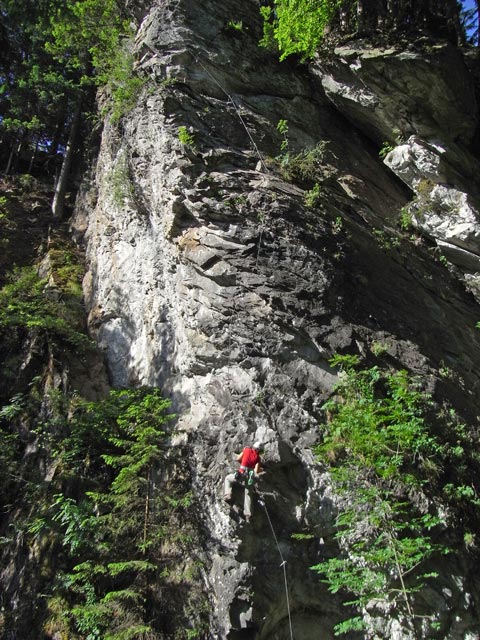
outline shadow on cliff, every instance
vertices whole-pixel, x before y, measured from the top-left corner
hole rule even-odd
[[[278,458],[266,465],[267,474],[260,481],[254,493],[252,522],[247,525],[243,520],[239,520],[239,535],[242,541],[236,560],[250,565],[251,569],[230,609],[231,631],[228,636],[229,640],[286,640],[290,638],[290,623],[296,640],[309,640],[313,638],[334,639],[332,628],[339,622],[338,612],[342,610],[340,599],[328,592],[326,587],[311,567],[326,557],[335,553],[333,540],[327,543],[316,535],[310,535],[304,519],[304,513],[310,481],[308,473],[300,460],[286,443],[281,441],[278,447]],[[334,510],[331,501],[324,497],[319,507],[331,514]]]

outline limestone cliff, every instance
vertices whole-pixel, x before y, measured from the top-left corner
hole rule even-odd
[[[374,345],[382,344],[384,362],[420,375],[439,403],[446,397],[473,428],[477,426],[480,344],[476,323],[480,318],[476,296],[479,270],[478,112],[472,64],[453,44],[419,41],[378,47],[360,40],[340,45],[327,63],[320,58],[309,65],[278,61],[276,54],[258,48],[261,27],[256,0],[149,3],[134,44],[137,69],[147,82],[134,110],[117,125],[105,121],[92,181],[78,203],[73,230],[86,249],[88,272],[84,284],[91,329],[104,352],[113,385],[155,385],[172,398],[179,417],[178,440],[189,448],[188,460],[206,531],[204,587],[212,603],[210,638],[290,638],[281,560],[267,516],[268,512],[287,568],[292,626],[295,639],[333,638],[333,627],[343,616],[339,595],[332,595],[309,567],[337,550],[333,537],[336,500],[326,471],[316,460],[311,448],[320,440],[321,406],[331,393],[337,375],[327,362],[335,352],[359,353],[368,363],[377,363]],[[438,613],[441,638],[472,640],[480,637],[478,559],[463,547],[443,561],[440,581],[425,594],[424,609]],[[260,484],[268,511],[257,502],[250,526],[223,502],[223,479],[234,467],[235,453],[256,439],[264,442],[267,471]],[[386,616],[382,638],[413,638],[399,620]],[[276,123],[286,120],[289,163],[274,159],[286,152]],[[303,531],[313,532],[314,539],[300,544],[291,535]],[[405,232],[398,223],[403,212],[413,230]]]

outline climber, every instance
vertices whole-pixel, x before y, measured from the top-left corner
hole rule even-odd
[[[263,449],[262,444],[257,441],[250,447],[245,447],[242,452],[237,456],[237,460],[240,464],[239,469],[234,473],[227,475],[225,479],[224,490],[224,498],[227,502],[231,502],[232,498],[232,485],[235,483],[240,483],[244,485],[244,514],[247,524],[251,519],[251,497],[250,492],[253,487],[256,478],[263,473],[262,471],[260,454]]]

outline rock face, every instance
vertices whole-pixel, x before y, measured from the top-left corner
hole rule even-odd
[[[440,387],[469,420],[478,414],[479,308],[458,275],[433,257],[423,241],[412,243],[396,224],[402,208],[418,203],[427,190],[431,209],[411,213],[419,228],[451,249],[447,256],[473,276],[477,269],[479,216],[476,187],[469,181],[479,162],[468,149],[478,123],[472,80],[458,51],[442,46],[428,54],[347,48],[328,69],[277,62],[275,55],[257,47],[260,31],[257,1],[153,2],[140,27],[136,44],[137,69],[147,81],[137,106],[119,125],[105,124],[89,204],[78,207],[75,228],[85,244],[89,270],[85,283],[90,325],[105,353],[113,385],[158,385],[174,399],[180,437],[190,445],[192,470],[210,537],[204,543],[209,565],[206,580],[212,603],[211,638],[289,639],[286,585],[295,639],[333,638],[333,626],[345,616],[339,600],[308,567],[336,552],[333,530],[336,500],[325,471],[315,460],[312,448],[320,437],[321,405],[330,395],[337,376],[327,361],[336,351],[358,353],[374,363],[373,344],[384,344],[388,363],[424,375],[433,392]],[[477,638],[480,587],[476,570],[460,556],[450,562],[439,592],[432,592],[429,606],[438,610],[444,639]],[[255,503],[252,523],[246,527],[241,514],[223,503],[223,479],[234,467],[235,454],[255,439],[264,442],[268,472],[258,485],[266,504]],[[405,141],[386,155],[386,167],[378,157],[378,148],[396,126]],[[401,621],[385,619],[384,637],[410,638]],[[437,373],[440,366],[450,367],[462,380],[461,385],[448,387]],[[278,120],[288,121],[288,162],[281,147]],[[291,535],[307,531],[315,534],[311,541],[299,541]]]
[[[363,46],[337,47],[334,62],[326,65],[319,62],[314,71],[319,77],[327,95],[343,114],[378,144],[386,143],[385,163],[417,196],[408,207],[416,227],[436,242],[446,257],[470,275],[467,280],[476,280],[474,275],[479,269],[479,194],[476,177],[480,168],[477,158],[471,151],[478,125],[478,113],[473,76],[460,52],[450,44],[430,43],[426,41],[411,45],[407,51],[394,48],[384,49]]]

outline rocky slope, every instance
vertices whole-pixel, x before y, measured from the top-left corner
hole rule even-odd
[[[190,446],[190,464],[209,536],[205,543],[205,585],[212,602],[211,638],[290,638],[281,558],[285,559],[294,638],[333,638],[333,627],[343,616],[339,597],[331,594],[309,567],[335,551],[334,518],[336,501],[326,471],[316,462],[312,448],[320,439],[321,407],[337,378],[328,361],[335,352],[359,353],[369,363],[378,363],[374,345],[382,344],[382,363],[419,374],[438,400],[446,396],[472,426],[477,421],[480,343],[476,326],[480,313],[475,297],[479,254],[478,159],[472,149],[479,123],[473,78],[464,58],[452,45],[423,42],[391,48],[373,47],[361,41],[342,46],[328,63],[318,60],[308,67],[290,61],[279,63],[275,54],[258,48],[260,25],[257,1],[152,2],[138,31],[135,48],[138,70],[147,81],[137,106],[119,125],[105,124],[93,181],[83,188],[74,223],[75,235],[86,247],[88,270],[85,287],[90,326],[104,351],[113,385],[158,385],[173,399],[179,418],[178,440]],[[478,639],[480,586],[477,567],[461,549],[445,563],[438,588],[428,591],[425,606],[439,614],[442,638]],[[234,454],[256,439],[266,443],[267,472],[260,484],[267,510],[257,502],[251,526],[223,503],[223,478],[234,466]],[[385,619],[384,638],[411,638],[399,621]],[[398,223],[402,213],[422,234],[403,231]],[[309,542],[296,541],[291,535],[306,531],[316,534]],[[287,144],[277,130],[280,119],[288,122]],[[386,140],[385,163],[377,154]]]

